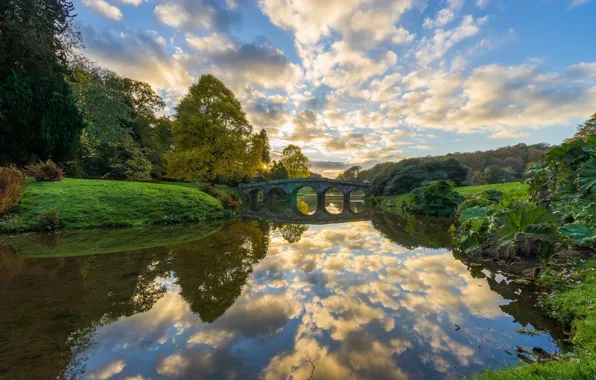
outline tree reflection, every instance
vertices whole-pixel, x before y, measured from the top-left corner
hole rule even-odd
[[[308,229],[308,225],[304,224],[299,224],[277,223],[271,223],[272,229],[278,231],[287,242],[291,244],[295,243],[300,241],[302,236]]]
[[[267,240],[257,221],[242,222],[237,221],[201,241],[199,245],[194,243],[180,245],[172,248],[173,255],[171,269],[175,272],[181,295],[190,305],[192,311],[200,315],[201,319],[206,322],[212,322],[224,313],[237,299],[253,268],[266,254]]]
[[[452,223],[450,219],[431,217],[405,217],[398,215],[378,212],[372,214],[372,225],[386,237],[397,244],[409,249],[420,247],[437,249],[440,248],[450,248],[452,244],[449,229]]]

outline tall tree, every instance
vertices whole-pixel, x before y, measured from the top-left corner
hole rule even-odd
[[[71,89],[65,78],[68,74],[66,59],[68,53],[81,39],[73,27],[73,6],[70,0],[9,0],[0,2],[0,162],[24,163],[38,158],[43,159],[51,157],[58,162],[73,156],[76,149],[83,122],[74,100]]]
[[[285,179],[289,178],[288,176],[288,172],[286,168],[282,162],[273,161],[270,169],[268,174],[268,178],[274,180]]]
[[[217,175],[223,175],[239,179],[247,175],[251,176],[255,174],[257,169],[262,166],[261,160],[262,140],[252,135],[252,127],[248,122],[240,104],[233,93],[220,81],[212,75],[203,75],[198,82],[191,86],[188,93],[179,104],[173,125],[174,150],[165,154],[168,161],[168,177],[190,180],[214,180]]]
[[[311,164],[308,158],[302,153],[301,148],[295,145],[289,144],[282,152],[281,161],[287,170],[289,178],[305,178],[309,177],[309,169]]]
[[[263,142],[263,147],[261,159],[264,164],[269,164],[271,163],[269,139],[267,133],[265,129],[261,129],[260,133],[259,134],[260,137]]]

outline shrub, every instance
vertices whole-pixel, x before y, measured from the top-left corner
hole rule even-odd
[[[218,198],[220,195],[219,191],[213,185],[209,184],[204,184],[200,186],[200,190],[213,197]]]
[[[33,177],[38,181],[59,181],[63,179],[64,175],[63,169],[58,167],[53,161],[49,159],[45,162],[41,161],[37,163],[27,165],[24,170],[26,174]]]
[[[458,206],[463,200],[462,196],[453,190],[455,186],[452,181],[438,180],[440,181],[428,181],[423,183],[422,186],[411,191],[406,198],[405,206],[405,210],[410,213],[415,214],[439,216],[447,217],[452,215]]]
[[[229,193],[225,196],[220,197],[220,200],[224,209],[229,210],[233,212],[237,212],[239,210],[240,206],[238,202],[238,198],[237,194]]]
[[[504,193],[498,190],[490,189],[491,190],[486,190],[482,192],[481,197],[491,202],[498,203],[502,201]]]
[[[40,230],[51,231],[57,229],[60,225],[60,221],[59,210],[55,209],[51,209],[43,212],[40,216],[38,225]]]
[[[0,167],[0,215],[5,214],[20,201],[22,194],[26,185],[25,177],[21,171],[14,167]]]

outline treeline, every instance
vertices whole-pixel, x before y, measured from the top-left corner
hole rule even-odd
[[[397,162],[388,162],[377,164],[369,169],[362,170],[360,166],[354,166],[341,173],[337,178],[362,181],[367,180],[372,182],[373,193],[377,195],[393,195],[408,192],[417,187],[424,181],[441,180],[451,180],[457,185],[479,185],[509,182],[523,179],[526,168],[539,161],[541,156],[549,150],[550,146],[544,143],[531,145],[521,143],[516,145],[504,147],[493,150],[464,153],[452,153],[440,156],[431,156],[408,159]]]
[[[232,183],[248,180],[256,176],[268,179],[309,176],[310,162],[296,145],[285,148],[279,162],[271,161],[268,137],[265,130],[255,133],[234,93],[213,75],[204,75],[191,86],[172,116],[166,116],[166,102],[146,83],[126,78],[100,66],[76,52],[83,41],[74,26],[74,8],[70,0],[47,0],[43,1],[7,1],[0,6],[0,128],[0,166],[14,165],[21,167],[31,163],[53,160],[71,177],[117,179],[140,181],[166,178],[178,180]],[[52,162],[45,167],[54,167]]]
[[[64,167],[70,176],[145,180],[163,177],[167,169],[163,153],[172,146],[171,119],[159,115],[165,107],[164,101],[148,84],[122,77],[99,66],[75,52],[82,42],[80,35],[73,26],[74,10],[72,2],[64,0],[47,0],[42,2],[34,1],[6,1],[0,8],[0,100],[0,165],[14,164],[19,166],[38,161],[52,159]]]

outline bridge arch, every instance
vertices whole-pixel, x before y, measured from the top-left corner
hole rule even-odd
[[[294,178],[290,179],[263,182],[239,184],[240,190],[249,195],[249,199],[253,202],[255,198],[250,196],[257,189],[262,192],[264,199],[264,203],[269,204],[271,191],[277,188],[283,189],[289,198],[290,208],[296,212],[300,212],[298,198],[300,189],[307,187],[312,188],[316,194],[316,208],[314,213],[310,213],[310,207],[307,215],[311,215],[323,213],[328,213],[325,207],[325,195],[330,189],[337,188],[343,193],[342,207],[343,205],[342,213],[351,213],[350,205],[350,196],[352,192],[358,189],[363,191],[365,195],[369,193],[370,189],[370,184],[366,182],[335,180],[319,178],[304,178],[302,179]],[[311,207],[314,206],[314,197],[311,196],[310,203]]]

